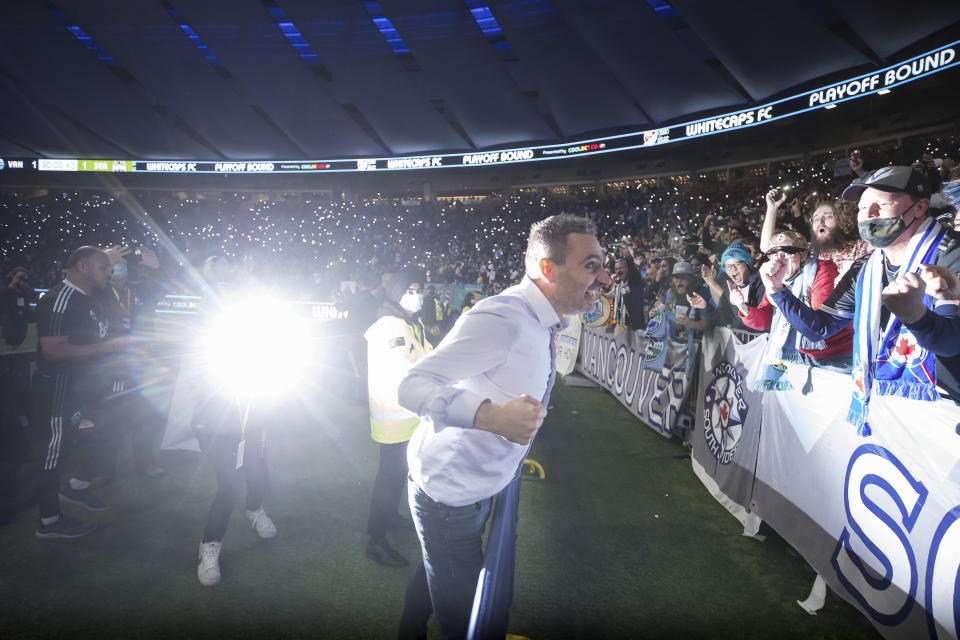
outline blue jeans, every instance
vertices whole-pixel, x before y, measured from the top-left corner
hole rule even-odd
[[[444,639],[465,638],[483,559],[482,535],[491,510],[492,497],[466,506],[452,507],[436,502],[411,482],[408,487],[411,512],[423,552],[423,572],[418,568],[408,587],[405,610],[416,600],[414,591],[421,590],[424,573],[432,607],[438,623],[439,637]],[[414,637],[418,635],[414,630],[401,628],[401,637]]]

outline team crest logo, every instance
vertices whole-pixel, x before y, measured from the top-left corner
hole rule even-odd
[[[592,311],[582,313],[582,322],[589,327],[595,327],[602,326],[609,319],[611,312],[611,305],[607,298],[601,296],[595,299],[595,305]]]
[[[664,316],[662,311],[655,311],[652,315],[650,319],[647,327],[646,332],[649,335],[655,332],[662,326],[663,322]]]
[[[900,331],[896,339],[884,344],[879,351],[877,359],[878,370],[882,369],[888,372],[890,367],[903,371],[902,379],[910,383],[936,384],[928,351],[918,344],[914,335],[902,325]]]
[[[727,362],[721,362],[713,371],[714,381],[706,388],[704,404],[704,435],[708,448],[713,456],[721,464],[728,464],[733,460],[747,415],[748,406],[744,399],[742,377],[733,365]]]
[[[645,360],[652,362],[656,360],[662,356],[666,347],[666,342],[664,339],[650,338],[647,343],[645,354]]]
[[[920,346],[913,335],[902,326],[901,331],[895,345],[893,345],[889,352],[890,360],[898,364],[910,366],[917,360],[924,361],[927,356],[927,351]]]

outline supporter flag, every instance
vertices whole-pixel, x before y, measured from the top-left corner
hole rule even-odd
[[[662,370],[666,360],[667,350],[667,322],[666,314],[662,311],[655,311],[652,315],[646,330],[647,344],[645,353],[643,367],[651,370],[658,371]]]
[[[706,475],[712,482],[705,482],[712,491],[718,490],[733,503],[749,509],[753,487],[760,433],[761,393],[754,391],[750,372],[760,372],[767,339],[766,335],[745,345],[741,344],[729,329],[717,328],[704,336],[693,448],[694,470],[703,482]]]

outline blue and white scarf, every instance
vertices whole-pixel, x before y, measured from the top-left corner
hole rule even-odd
[[[908,329],[891,313],[885,331],[881,334],[880,322],[884,271],[883,249],[874,251],[861,270],[857,283],[854,321],[853,361],[852,375],[854,389],[846,420],[856,428],[859,435],[867,436],[872,433],[867,419],[871,394],[888,395],[926,401],[937,401],[935,361],[934,354],[921,347]],[[910,240],[908,247],[909,260],[898,268],[897,277],[910,272],[918,272],[920,265],[933,263],[946,230],[932,218],[928,218]],[[932,309],[930,296],[924,296],[923,305]]]
[[[764,361],[764,368],[760,378],[755,386],[755,390],[760,392],[794,389],[793,383],[785,376],[787,370],[787,362],[800,362],[799,349],[810,350],[824,349],[827,344],[823,341],[811,341],[793,328],[774,304],[774,313]],[[811,305],[811,289],[816,276],[818,265],[818,257],[814,254],[805,263],[789,284],[792,294],[804,304]]]

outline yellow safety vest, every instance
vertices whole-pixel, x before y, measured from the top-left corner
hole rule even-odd
[[[374,441],[389,444],[408,441],[419,423],[419,418],[412,412],[400,406],[398,399],[398,387],[410,368],[432,350],[430,343],[425,341],[423,325],[418,321],[416,328],[400,317],[385,316],[378,319],[364,334],[367,341],[368,367],[368,388],[370,412],[371,434]]]

